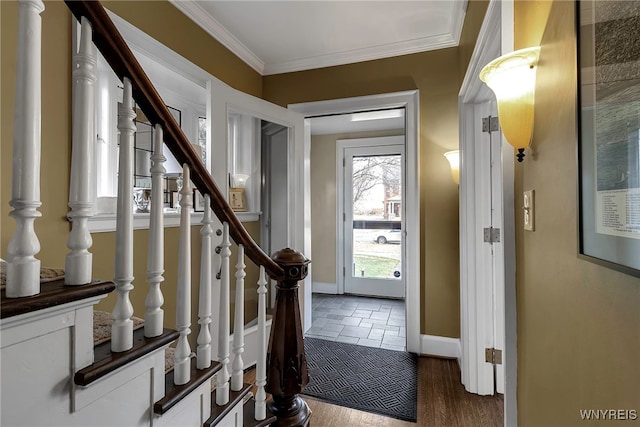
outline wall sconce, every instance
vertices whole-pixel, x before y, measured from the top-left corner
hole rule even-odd
[[[232,175],[232,181],[231,183],[233,188],[245,188],[249,175],[243,174],[236,174]]]
[[[455,150],[444,153],[445,158],[447,159],[450,165],[452,177],[455,184],[459,185],[459,150]]]
[[[540,47],[532,47],[515,51],[497,58],[485,66],[480,73],[480,79],[488,85],[494,92],[497,100],[500,125],[505,138],[512,146],[518,150],[518,161],[522,162],[524,155],[524,149],[529,146],[532,136],[534,113],[534,103],[537,65],[539,57]]]

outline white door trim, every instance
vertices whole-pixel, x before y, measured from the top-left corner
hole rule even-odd
[[[416,353],[420,353],[420,235],[420,218],[419,149],[419,90],[409,91],[359,97],[295,104],[290,104],[288,108],[303,114],[308,117],[330,114],[348,113],[358,111],[376,109],[405,107],[406,131],[405,147],[407,184],[406,189],[406,229],[416,230],[408,234],[406,241],[406,257],[407,269],[405,278],[407,285],[406,304],[407,330],[407,351]],[[309,165],[309,150],[305,150],[304,164]],[[305,293],[305,306],[310,303],[310,294]],[[305,224],[309,223],[309,216],[305,213]],[[308,182],[309,175],[305,175],[305,182]]]
[[[476,201],[472,183],[476,177],[472,159],[477,155],[474,151],[477,147],[474,143],[474,112],[477,104],[491,99],[491,94],[478,77],[481,68],[496,57],[513,50],[513,0],[491,0],[486,13],[459,95],[461,164],[460,205],[460,227],[461,339],[462,354],[461,359],[462,382],[469,391],[477,392],[480,361],[472,355],[470,349],[476,348],[478,335],[486,336],[491,330],[478,332],[479,328],[492,328],[494,323],[478,318],[479,312],[486,311],[482,300],[474,298],[472,281],[476,248],[473,244],[478,225],[474,223]],[[503,353],[505,375],[504,426],[517,426],[516,377],[517,371],[515,274],[514,156],[511,147],[503,140],[502,147],[502,186],[504,227],[501,236],[504,252],[504,318],[505,346]]]

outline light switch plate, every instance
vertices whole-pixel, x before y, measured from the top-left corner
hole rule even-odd
[[[524,225],[524,229],[528,231],[534,231],[535,229],[534,220],[535,216],[534,205],[534,190],[529,190],[524,192],[523,203]]]

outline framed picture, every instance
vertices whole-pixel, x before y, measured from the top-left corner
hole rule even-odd
[[[205,201],[204,197],[197,189],[193,189],[193,208],[194,212],[204,212],[205,208]]]
[[[230,188],[229,193],[229,202],[233,210],[239,212],[244,212],[247,210],[245,192],[245,188]]]
[[[579,253],[582,258],[640,277],[640,31],[640,12],[635,2],[608,2],[583,0],[577,1],[579,100],[578,110],[579,134]]]

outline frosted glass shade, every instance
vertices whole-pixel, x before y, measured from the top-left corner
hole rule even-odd
[[[247,180],[249,179],[249,175],[243,174],[236,174],[234,175],[233,176],[233,187],[236,188],[245,188]]]
[[[515,51],[497,58],[485,66],[481,71],[479,77],[494,91],[497,101],[500,126],[506,139],[514,148],[523,149],[529,146],[531,140],[534,116],[534,106],[537,64],[541,47],[532,47]]]
[[[455,151],[450,151],[443,154],[448,161],[450,165],[452,177],[455,184],[459,184],[459,150],[453,150]]]

